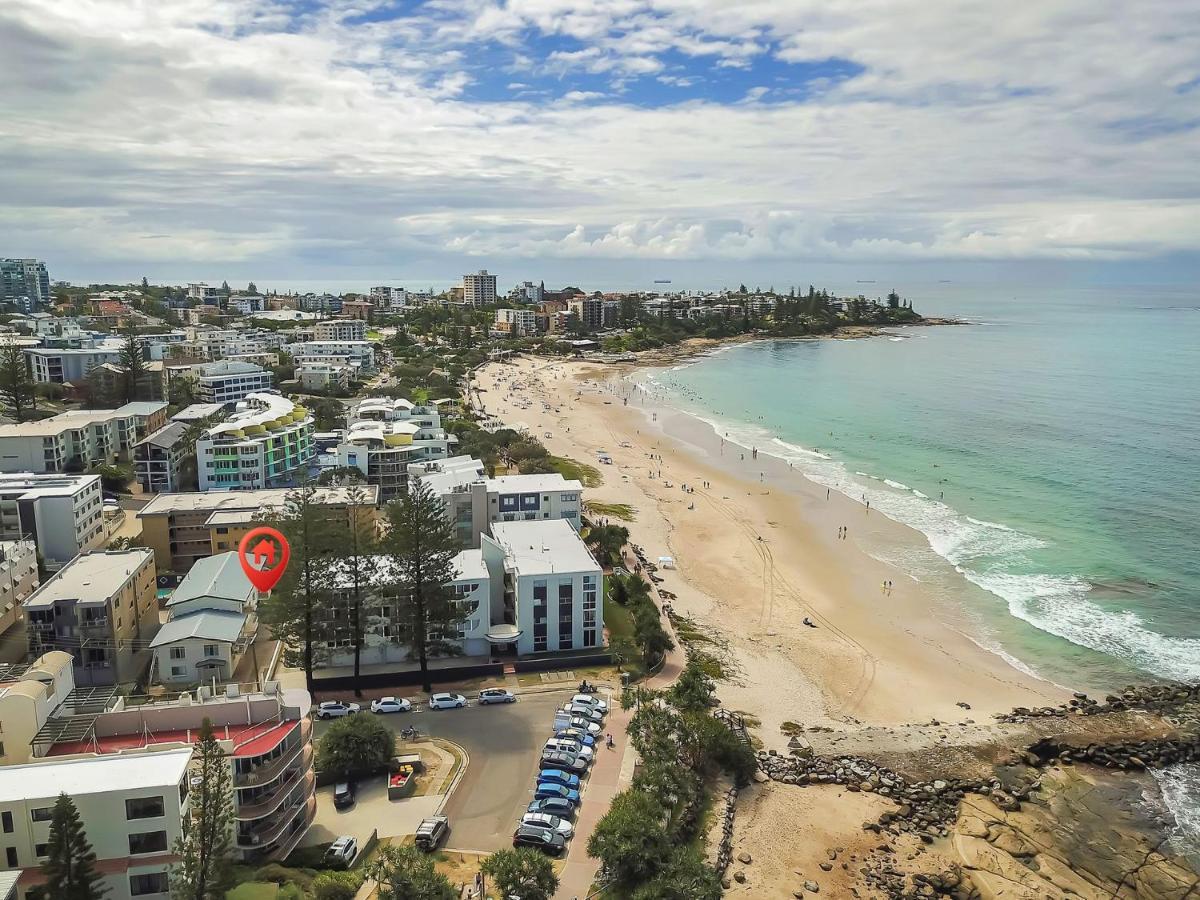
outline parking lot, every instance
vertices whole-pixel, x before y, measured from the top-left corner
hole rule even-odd
[[[443,811],[451,820],[451,833],[446,847],[459,850],[489,852],[509,846],[517,821],[531,800],[542,747],[551,733],[554,710],[572,694],[573,687],[562,691],[522,694],[516,703],[479,706],[475,703],[464,709],[432,711],[425,708],[415,712],[381,716],[379,720],[396,730],[415,725],[423,734],[444,738],[461,746],[470,757],[466,771]],[[320,721],[315,732],[318,738],[328,726]],[[332,805],[330,797],[322,796],[318,803]],[[587,805],[587,783],[585,779],[583,801]]]

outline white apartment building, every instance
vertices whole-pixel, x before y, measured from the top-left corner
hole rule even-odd
[[[577,480],[569,480],[557,473],[547,474],[509,475],[489,478],[481,461],[467,457],[454,457],[410,469],[410,476],[420,478],[445,505],[447,516],[464,546],[479,547],[482,535],[486,534],[493,523],[558,519],[565,520],[578,532],[581,526],[583,485]]]
[[[463,298],[465,303],[477,307],[495,303],[497,294],[496,293],[497,277],[486,270],[481,270],[476,273],[463,275]]]
[[[53,568],[64,565],[78,555],[99,545],[104,539],[101,481],[98,475],[56,475],[0,474],[0,537],[5,541],[18,541],[24,538],[32,539],[48,565]]]
[[[40,585],[37,560],[37,547],[30,539],[0,540],[0,635],[23,618],[22,604]]]
[[[339,467],[355,467],[362,471],[369,484],[379,485],[385,502],[403,493],[407,484],[409,464],[448,457],[459,439],[442,429],[440,414],[434,405],[419,406],[405,399],[367,398],[359,403],[348,419],[350,425],[337,450]]]
[[[535,304],[543,302],[545,289],[544,282],[536,284],[530,281],[524,281],[517,285],[510,293],[511,298],[520,302]]]
[[[244,315],[248,315],[259,312],[265,311],[267,299],[261,295],[251,294],[230,296],[228,303],[228,307]]]
[[[131,405],[113,410],[80,410],[61,414],[42,420],[0,426],[0,472],[42,473],[47,472],[63,472],[73,463],[83,470],[102,464],[109,464],[127,455],[137,438],[138,418]],[[159,404],[165,410],[166,404]]]
[[[217,489],[244,490],[284,486],[293,481],[297,470],[308,465],[314,454],[312,438],[314,419],[306,409],[276,394],[254,392],[238,403],[238,410],[225,421],[208,429],[196,445],[196,453],[200,491]]]
[[[261,366],[248,362],[224,360],[194,367],[197,388],[196,395],[201,403],[226,404],[242,400],[252,393],[271,390],[274,375]]]
[[[265,353],[269,353],[279,350],[284,344],[287,338],[282,333],[266,329],[217,329],[194,329],[188,347],[194,354],[209,360],[217,360],[232,356]]]
[[[188,299],[203,304],[217,305],[219,300],[220,294],[219,288],[210,286],[205,283],[189,283],[188,288]]]
[[[403,287],[376,286],[370,289],[369,301],[378,309],[402,309],[409,303],[409,292]]]
[[[532,309],[497,309],[495,314],[496,330],[517,337],[533,335],[537,333],[537,315]]]
[[[340,342],[347,341],[366,341],[367,323],[362,319],[335,319],[319,321],[313,324],[312,329],[315,340],[323,342],[328,341]]]
[[[94,342],[94,346],[82,349],[38,347],[29,348],[24,351],[29,360],[33,380],[38,383],[79,383],[85,380],[88,373],[98,366],[106,363],[116,365],[120,364],[123,341],[113,339]]]
[[[351,366],[325,363],[310,363],[306,362],[295,369],[295,376],[302,390],[306,392],[322,391],[327,392],[348,392],[355,371]]]
[[[361,371],[372,371],[375,366],[374,347],[366,340],[316,340],[310,342],[286,344],[283,349],[290,354],[297,365],[304,363],[329,363],[350,365]]]

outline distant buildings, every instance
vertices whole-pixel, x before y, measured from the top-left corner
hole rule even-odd
[[[468,305],[477,307],[496,303],[496,293],[497,277],[486,270],[481,270],[476,273],[463,275],[463,301]]]
[[[111,410],[81,410],[64,413],[34,422],[0,425],[0,472],[17,472],[32,473],[80,471],[126,458],[138,437],[165,424],[167,404],[160,402],[137,402]]]
[[[577,318],[585,331],[591,332],[603,329],[604,301],[600,298],[580,297],[568,301],[568,311]]]
[[[374,349],[370,343],[364,340],[316,340],[307,342],[286,344],[283,349],[290,354],[297,365],[308,363],[327,363],[352,366],[357,372],[373,371],[375,367]]]
[[[233,403],[244,399],[251,394],[268,390],[272,388],[273,375],[261,366],[247,362],[223,360],[217,362],[196,366],[193,370],[196,383],[196,399],[202,403],[219,404]]]
[[[239,410],[222,423],[210,427],[196,445],[196,453],[199,489],[246,490],[288,485],[294,479],[296,471],[309,463],[314,454],[312,439],[314,419],[305,408],[276,394],[252,393],[239,403]]]
[[[26,313],[33,313],[51,306],[53,301],[47,269],[44,263],[35,259],[5,258],[0,260],[0,304],[8,304]]]
[[[76,684],[97,685],[131,683],[140,679],[149,663],[148,644],[159,628],[154,559],[153,552],[145,547],[119,551],[94,551],[81,554],[61,569],[24,602],[30,652],[35,655],[57,649],[73,654]]]
[[[116,338],[92,342],[93,346],[82,348],[50,347],[35,347],[24,350],[30,362],[31,374],[35,382],[62,384],[66,383],[81,384],[94,368],[103,364],[119,365],[124,342]]]
[[[499,333],[514,337],[522,337],[534,335],[538,333],[537,314],[531,309],[518,308],[516,309],[497,309],[495,315],[495,330]]]
[[[50,568],[62,566],[78,555],[99,545],[104,538],[101,480],[98,475],[9,474],[0,476],[0,537],[5,541],[18,541],[24,538],[32,539]]]
[[[307,393],[322,392],[333,394],[347,394],[356,373],[352,366],[333,363],[315,363],[304,362],[295,370],[295,376],[302,390]]]
[[[510,293],[510,298],[518,302],[533,304],[541,303],[545,297],[544,281],[536,285],[530,281],[524,281],[516,286]]]
[[[314,340],[320,342],[337,342],[362,341],[366,340],[367,322],[363,319],[352,318],[317,321],[312,326]]]
[[[371,288],[369,298],[372,305],[379,311],[401,310],[409,304],[409,292],[403,287],[378,286]]]
[[[37,558],[38,548],[31,539],[0,540],[0,635],[23,618],[22,604],[40,585]]]
[[[209,286],[205,283],[192,283],[188,285],[188,299],[194,303],[208,305],[219,305],[221,293],[219,288]]]

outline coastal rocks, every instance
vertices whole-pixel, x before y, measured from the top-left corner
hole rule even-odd
[[[721,815],[721,834],[717,847],[714,869],[719,876],[723,876],[731,863],[733,853],[732,848],[736,806],[739,790],[735,784],[727,790],[725,794],[724,810]],[[742,852],[737,859],[743,864],[749,864],[752,860],[750,853]]]
[[[1108,694],[1102,704],[1081,692],[1075,692],[1070,700],[1056,707],[1029,708],[1016,706],[1010,713],[997,714],[994,718],[1003,723],[1018,723],[1040,718],[1064,718],[1068,716],[1087,716],[1133,710],[1140,710],[1161,715],[1168,714],[1184,705],[1200,701],[1200,684],[1167,683],[1163,684],[1140,686],[1128,686],[1118,695]]]

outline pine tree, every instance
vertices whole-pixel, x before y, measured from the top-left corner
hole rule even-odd
[[[53,807],[46,860],[42,865],[42,872],[46,878],[44,896],[58,900],[99,900],[108,890],[100,885],[100,877],[94,867],[96,856],[88,840],[76,806],[68,795],[61,792]]]
[[[347,521],[345,530],[335,528],[334,555],[342,581],[349,593],[349,617],[354,654],[354,688],[356,696],[362,696],[358,681],[361,665],[361,656],[365,632],[365,620],[363,601],[380,575],[379,535],[373,508],[368,508],[366,491],[361,484],[354,484],[347,489]]]
[[[441,650],[441,636],[451,631],[465,617],[453,600],[453,594],[447,586],[455,576],[454,559],[460,549],[460,543],[444,511],[443,505],[426,484],[418,480],[409,486],[407,493],[388,504],[387,515],[390,527],[382,544],[394,559],[399,582],[391,587],[409,625],[411,646],[420,664],[423,688],[427,693],[433,690],[427,661],[431,651]]]
[[[21,347],[13,343],[7,343],[0,347],[0,398],[11,407],[16,422],[23,422],[27,408],[36,408],[35,384],[30,373],[27,358]]]
[[[125,342],[122,346],[120,353],[120,365],[124,372],[124,402],[128,403],[139,399],[139,392],[146,379],[147,370],[142,348],[138,342],[135,329],[131,327],[126,332]]]
[[[170,885],[172,900],[224,900],[232,875],[230,854],[233,825],[232,780],[230,765],[213,731],[211,720],[205,718],[202,723],[199,739],[195,750],[190,801],[191,813],[184,819],[182,835],[175,844],[174,851],[181,859],[171,868]]]

